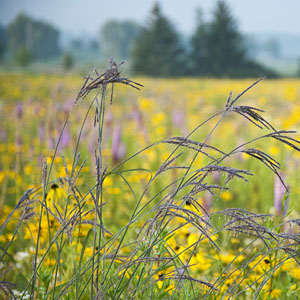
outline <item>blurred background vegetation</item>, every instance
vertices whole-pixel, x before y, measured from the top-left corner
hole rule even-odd
[[[21,13],[5,26],[0,24],[0,72],[25,70],[29,71],[66,72],[70,70],[85,74],[92,67],[105,64],[110,56],[114,56],[116,61],[126,60],[127,72],[131,75],[147,75],[161,77],[192,76],[225,77],[257,77],[265,74],[268,78],[281,77],[300,77],[300,71],[299,54],[297,49],[300,44],[300,36],[261,34],[245,35],[239,29],[237,21],[229,6],[222,1],[217,1],[211,18],[207,19],[200,8],[196,13],[194,32],[189,36],[180,33],[172,22],[164,13],[156,2],[149,13],[147,20],[141,24],[128,20],[111,19],[104,23],[98,31],[98,37],[91,34],[74,35],[66,33],[57,29],[54,24],[49,24],[42,20],[37,20],[27,14]]]

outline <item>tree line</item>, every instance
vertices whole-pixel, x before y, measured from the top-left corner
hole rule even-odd
[[[9,51],[18,64],[22,65],[26,65],[32,60],[43,60],[56,57],[61,53],[61,48],[59,44],[59,30],[43,21],[34,20],[21,12],[5,29],[2,25],[0,28],[0,58],[3,58],[5,51]]]
[[[157,2],[153,7],[146,23],[142,26],[132,21],[108,21],[100,29],[98,42],[92,41],[88,46],[100,57],[114,56],[118,59],[126,59],[130,60],[133,72],[137,74],[161,77],[192,76],[235,77],[255,77],[263,75],[270,77],[276,77],[277,73],[262,66],[248,57],[244,36],[238,30],[237,23],[232,15],[228,6],[222,0],[217,2],[211,21],[206,21],[200,10],[196,14],[196,27],[190,39],[184,40],[170,20],[165,16]],[[73,55],[77,48],[81,52],[86,50],[80,40],[72,40],[67,50],[61,46],[59,38],[60,34],[59,30],[46,22],[34,20],[28,16],[21,14],[6,27],[0,26],[0,61],[5,52],[9,52],[15,61],[21,65],[25,65],[34,60],[42,60],[61,57],[64,52],[63,61],[66,67],[71,67],[73,63]]]
[[[232,16],[228,7],[223,1],[218,1],[211,21],[205,22],[200,10],[197,14],[197,24],[196,29],[191,38],[188,47],[184,47],[180,36],[173,25],[162,13],[158,4],[154,4],[148,24],[142,28],[141,33],[133,46],[133,54],[132,58],[133,70],[140,74],[165,77],[172,76],[202,76],[225,77],[244,77],[261,76],[276,77],[276,73],[262,66],[250,59],[247,55],[247,50],[245,46],[243,37],[238,30],[237,24]]]

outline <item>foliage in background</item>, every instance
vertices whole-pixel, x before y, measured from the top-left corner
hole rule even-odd
[[[62,63],[64,70],[69,70],[73,67],[74,63],[74,59],[71,53],[69,52],[65,52],[62,58]]]
[[[4,27],[0,24],[0,63],[1,61],[2,60],[7,47],[8,41],[7,37],[6,28]]]
[[[150,48],[155,47],[149,40],[147,45],[144,37],[144,49],[139,51],[140,59],[135,74],[149,74],[145,68],[149,69],[152,63],[156,65],[158,74],[163,77],[183,76],[246,77],[265,76],[269,77],[284,76],[298,76],[296,64],[296,50],[300,40],[295,37],[290,37],[286,34],[270,35],[272,34],[260,35],[256,33],[251,36],[242,36],[230,10],[223,1],[219,1],[211,20],[206,22],[201,14],[197,14],[195,30],[191,37],[185,34],[175,33],[175,39],[180,39],[180,48],[185,52],[179,60],[178,69],[173,71],[169,63],[167,55],[158,61],[151,53],[156,53]],[[15,57],[15,51],[19,51],[19,47],[28,49],[32,57],[32,63],[38,58],[38,62],[32,65],[30,70],[46,69],[50,70],[61,65],[61,58],[59,54],[69,51],[77,62],[76,71],[84,73],[92,67],[95,61],[99,64],[103,64],[111,56],[128,60],[130,66],[135,59],[132,53],[134,43],[138,38],[140,32],[143,36],[140,25],[130,20],[126,21],[111,20],[103,24],[100,29],[99,37],[86,34],[73,33],[73,35],[63,33],[57,47],[57,43],[45,40],[55,40],[58,31],[51,26],[41,21],[36,21],[22,13],[14,19],[3,32],[0,28],[0,58],[2,53],[1,65],[5,68],[11,67]],[[172,33],[177,30],[169,20],[165,17]],[[9,47],[9,43],[5,42],[5,31],[8,40],[13,40],[13,47]],[[12,23],[17,28],[10,34],[8,28]],[[177,42],[170,54],[176,57]],[[157,45],[166,51],[165,45]],[[149,28],[150,24],[145,24],[144,29]],[[158,35],[157,40],[165,38]],[[153,67],[150,74],[154,75]],[[36,50],[42,48],[41,52]],[[53,48],[56,43],[56,50]],[[57,50],[58,47],[64,50]]]
[[[25,67],[29,65],[29,64],[32,60],[32,54],[30,50],[25,47],[22,47],[18,49],[15,54],[15,60],[16,64],[20,66],[21,67]]]
[[[122,22],[114,20],[107,21],[102,27],[101,26],[99,43],[104,49],[105,55],[109,56],[113,56],[119,59],[129,59],[131,52],[133,43],[136,39],[140,31],[140,26],[136,23],[132,21],[124,21]]]
[[[20,49],[25,48],[31,53],[33,59],[41,60],[56,57],[62,52],[59,45],[59,31],[51,25],[45,22],[35,20],[24,14],[19,14],[8,26],[7,30],[9,39],[9,46],[10,52],[14,54],[20,50]]]
[[[298,67],[297,76],[300,77],[300,59],[299,57],[298,63]]]

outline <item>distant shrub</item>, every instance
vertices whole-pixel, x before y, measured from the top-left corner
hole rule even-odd
[[[32,60],[32,56],[30,51],[27,48],[23,47],[16,52],[15,57],[15,61],[18,65],[22,67],[26,67]]]
[[[62,58],[62,65],[64,70],[68,70],[72,68],[74,64],[74,59],[71,53],[69,52],[65,52]]]

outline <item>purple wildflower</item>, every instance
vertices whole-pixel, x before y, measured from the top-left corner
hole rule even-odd
[[[121,142],[121,125],[119,124],[118,123],[114,129],[112,145],[112,156],[113,162],[116,162],[122,159],[125,155],[126,149],[124,144],[122,143]]]
[[[275,176],[274,185],[274,205],[275,211],[278,216],[281,216],[282,214],[283,218],[286,214],[287,212],[288,200],[287,198],[284,204],[284,208],[282,201],[286,198],[284,197],[285,193],[285,189],[283,185],[278,176]],[[282,211],[282,206],[284,210]]]
[[[16,114],[17,118],[21,119],[23,114],[23,104],[20,102],[18,102],[16,106]]]
[[[41,144],[42,143],[43,143],[45,139],[45,129],[42,123],[40,121],[38,128],[38,136]]]
[[[185,122],[185,115],[183,110],[174,109],[172,112],[172,121],[175,127],[180,129],[182,134],[182,135],[186,135],[187,131],[187,128]]]

